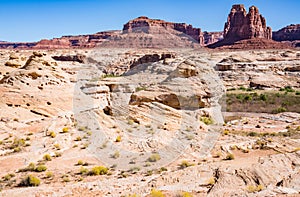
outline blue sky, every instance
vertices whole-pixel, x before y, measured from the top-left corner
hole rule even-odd
[[[37,41],[44,38],[49,39],[66,35],[73,35],[93,33],[105,30],[109,30],[122,29],[124,23],[131,19],[144,15],[153,18],[157,18],[173,22],[183,22],[191,24],[196,27],[200,27],[204,31],[222,31],[228,14],[231,8],[232,4],[244,4],[247,10],[252,5],[259,7],[260,13],[267,19],[267,25],[272,27],[273,30],[277,30],[287,25],[294,23],[300,23],[300,0],[214,0],[210,1],[206,0],[179,0],[122,0],[41,0],[0,0],[0,40],[11,41]]]

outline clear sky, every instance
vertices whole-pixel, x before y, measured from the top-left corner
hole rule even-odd
[[[93,33],[105,30],[111,30],[122,29],[124,23],[131,19],[141,16],[147,16],[151,18],[157,18],[172,22],[183,22],[191,24],[196,27],[200,27],[204,31],[222,31],[232,4],[244,4],[247,10],[252,5],[259,7],[260,13],[267,19],[267,25],[272,27],[273,30],[277,30],[287,25],[300,23],[300,0],[189,0],[89,0],[0,0],[0,40],[9,41],[37,41],[44,38],[49,39],[66,35],[75,35]]]

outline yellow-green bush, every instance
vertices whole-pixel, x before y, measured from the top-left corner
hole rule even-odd
[[[150,194],[151,197],[165,197],[165,196],[162,192],[158,190],[152,189],[152,190]]]
[[[32,175],[27,175],[29,176],[24,177],[21,181],[19,185],[22,186],[39,186],[40,184],[40,179]]]
[[[250,193],[258,192],[263,190],[264,189],[263,185],[256,185],[258,186],[253,185],[249,185],[247,188],[247,191]]]
[[[150,162],[155,162],[161,159],[160,155],[156,153],[157,154],[153,154],[146,160]]]
[[[115,141],[117,142],[121,142],[122,139],[120,135],[118,136],[117,136]]]
[[[48,178],[52,178],[54,176],[53,173],[54,172],[49,171],[47,172],[46,173],[46,177]]]
[[[207,125],[213,124],[214,123],[212,119],[209,117],[201,117],[200,120],[201,121]]]
[[[228,153],[225,159],[226,160],[234,160],[235,158],[233,154],[229,153],[229,155]]]
[[[50,154],[45,154],[43,157],[44,160],[47,161],[51,161],[52,159]]]
[[[83,175],[86,174],[90,173],[89,172],[89,170],[87,168],[83,167],[81,167],[79,173]]]
[[[194,165],[185,160],[183,160],[179,166],[181,170],[182,169],[189,167]]]
[[[42,172],[47,170],[47,167],[44,165],[38,165],[35,169],[36,172]]]
[[[69,132],[69,128],[68,127],[64,127],[62,130],[63,133],[68,133]]]
[[[56,137],[56,133],[53,131],[52,130],[49,134],[49,135],[51,138],[55,138]]]
[[[193,195],[188,192],[181,192],[183,193],[179,196],[182,197],[193,197]]]
[[[91,171],[90,170],[89,175],[104,175],[108,173],[108,168],[107,168],[103,166],[95,166],[97,167],[93,167]]]

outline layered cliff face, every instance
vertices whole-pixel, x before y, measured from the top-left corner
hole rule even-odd
[[[271,28],[266,26],[266,21],[264,17],[260,14],[258,8],[254,6],[250,6],[249,10],[248,15],[243,5],[238,4],[240,5],[233,5],[224,28],[224,39],[228,39],[239,40],[245,39],[260,38],[271,39],[272,35]]]
[[[290,25],[285,27],[279,30],[280,31],[273,32],[273,39],[277,41],[291,41],[300,40],[300,24],[292,24]]]
[[[100,43],[104,42],[105,40],[109,38],[117,32],[120,32],[118,31],[112,31],[108,32],[101,32],[94,34],[89,35],[69,36],[64,36],[60,38],[56,38],[49,40],[44,39],[36,43],[32,48],[37,49],[53,49],[80,48],[91,48],[95,47]]]
[[[167,22],[163,20],[155,19],[149,19],[148,17],[142,16],[137,18],[130,21],[124,25],[123,30],[124,33],[130,33],[134,32],[139,33],[137,32],[152,33],[158,33],[154,31],[156,31],[156,27],[160,27],[168,29],[172,29],[183,33],[191,37],[195,40],[202,45],[204,42],[202,33],[200,28],[195,28],[191,25],[184,23],[177,23]]]

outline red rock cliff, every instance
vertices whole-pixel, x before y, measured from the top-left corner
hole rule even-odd
[[[260,14],[258,8],[254,6],[250,6],[249,10],[248,15],[243,5],[238,4],[240,5],[233,5],[231,10],[228,16],[227,21],[225,24],[224,31],[224,39],[228,39],[239,40],[245,39],[260,38],[271,39],[272,37],[272,33],[271,28],[266,26],[266,21],[264,17]]]

